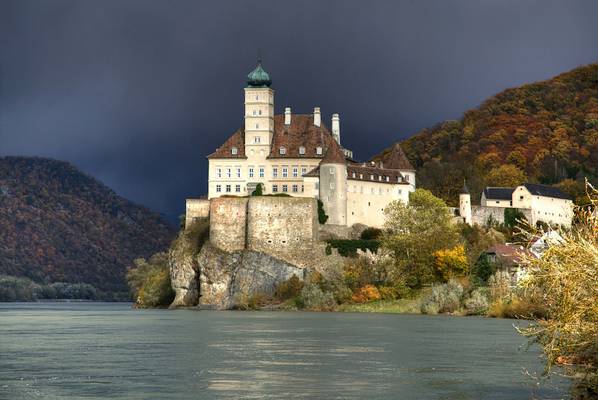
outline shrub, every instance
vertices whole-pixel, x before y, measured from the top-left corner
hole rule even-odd
[[[333,295],[331,292],[325,292],[321,289],[317,283],[307,283],[303,288],[301,292],[301,297],[305,308],[310,310],[323,311],[332,310],[337,305]]]
[[[337,249],[340,255],[346,257],[355,257],[358,249],[362,251],[370,250],[372,253],[376,253],[381,243],[377,240],[362,240],[340,239],[326,241],[328,245]]]
[[[295,274],[291,278],[277,285],[275,292],[275,296],[278,300],[283,301],[299,296],[304,285],[304,284]]]
[[[168,258],[167,253],[156,253],[147,261],[141,258],[134,261],[136,267],[130,269],[127,273],[127,279],[132,295],[136,302],[135,306],[140,308],[153,307],[166,307],[173,301],[175,294],[171,286],[170,272],[167,260]]]
[[[376,287],[372,285],[367,285],[360,288],[356,291],[352,297],[352,301],[358,303],[363,303],[382,299],[380,293]]]
[[[378,288],[379,293],[382,300],[395,300],[399,298],[400,298],[397,288],[396,288],[392,286],[382,286]]]
[[[464,247],[462,244],[449,249],[442,249],[434,252],[434,263],[436,270],[436,272],[440,279],[445,282],[454,277],[458,276],[462,276],[466,274],[468,269],[468,263]]]
[[[432,286],[432,291],[422,303],[421,310],[423,314],[448,313],[456,312],[460,307],[461,303],[461,298],[463,294],[463,288],[461,284],[454,280],[452,280],[445,284]]]
[[[259,183],[255,186],[257,187],[252,191],[251,196],[262,196],[263,194],[263,190],[262,185],[263,184]]]
[[[382,234],[382,230],[377,228],[371,227],[369,227],[362,231],[360,238],[362,240],[376,240],[380,238]]]
[[[324,224],[326,223],[329,217],[328,216],[325,212],[322,201],[318,199],[317,201],[318,211],[318,218],[319,224],[323,225]]]
[[[487,254],[483,253],[474,265],[472,272],[473,277],[477,283],[482,285],[487,283],[489,278],[496,272],[496,264],[491,262]]]
[[[468,298],[464,302],[465,309],[468,315],[479,315],[483,314],[487,311],[488,307],[488,299],[486,294],[483,289],[478,288],[471,292]]]

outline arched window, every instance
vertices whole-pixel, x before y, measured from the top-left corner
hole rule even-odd
[[[281,155],[285,155],[286,153],[286,148],[283,146],[282,145],[279,149],[279,154]]]

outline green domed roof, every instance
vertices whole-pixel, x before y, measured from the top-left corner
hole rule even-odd
[[[253,71],[248,74],[247,79],[247,83],[249,87],[270,87],[271,83],[272,83],[268,73],[263,69],[259,61],[257,67]]]

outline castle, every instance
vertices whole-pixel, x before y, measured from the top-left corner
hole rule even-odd
[[[351,226],[356,223],[379,227],[383,225],[384,219],[383,210],[391,201],[400,200],[408,203],[409,193],[415,190],[415,171],[398,144],[386,153],[382,161],[360,163],[354,160],[352,151],[341,146],[340,114],[332,114],[330,130],[323,122],[320,107],[315,107],[312,114],[292,114],[290,107],[286,107],[283,115],[274,115],[274,92],[269,75],[258,60],[258,65],[247,77],[247,85],[244,89],[244,125],[235,132],[209,156],[208,200],[223,196],[249,196],[260,184],[264,195],[285,194],[294,197],[315,198],[321,200],[330,225]],[[205,201],[189,199],[187,203],[187,220],[205,215],[210,207]]]

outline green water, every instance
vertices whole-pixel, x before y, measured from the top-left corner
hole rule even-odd
[[[146,310],[132,310],[128,304],[90,303],[0,303],[0,399],[367,399],[503,399],[560,398],[567,382],[553,381],[539,387],[523,370],[541,371],[541,362],[537,349],[525,350],[525,340],[516,333],[510,320],[377,314],[276,312],[229,312]]]

